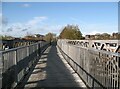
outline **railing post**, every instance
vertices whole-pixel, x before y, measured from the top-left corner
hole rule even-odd
[[[17,72],[18,74],[17,67],[17,51],[16,49],[14,54],[15,56],[14,64],[15,66],[15,82],[13,86],[14,88],[18,83],[18,76]]]
[[[38,43],[38,55],[40,58],[41,52],[41,46],[40,48],[41,44],[42,43]]]
[[[29,47],[27,45],[27,56],[29,56]]]
[[[92,79],[92,89],[94,89],[94,79]]]
[[[30,51],[29,50],[29,46],[27,46],[27,58],[29,58]],[[29,69],[28,64],[25,69],[26,74],[27,73]]]
[[[3,56],[1,52],[0,57],[0,89],[2,89],[2,77],[3,65],[3,61],[2,63],[3,58],[2,60]]]

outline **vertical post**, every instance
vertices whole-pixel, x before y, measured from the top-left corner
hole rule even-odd
[[[40,48],[41,44],[42,43],[38,43],[38,55],[40,58],[41,52],[41,46]]]
[[[15,87],[18,83],[18,76],[17,72],[18,74],[17,69],[17,51],[16,49],[14,54],[15,56],[14,64],[15,66],[15,73],[14,71],[15,75],[15,82],[13,87]]]
[[[92,81],[92,89],[94,89],[94,78]]]
[[[29,53],[30,55],[29,50],[29,46],[27,46],[27,58],[29,58]],[[29,68],[28,65],[27,65],[25,69],[26,73],[27,73]],[[27,60],[27,62],[28,62],[28,61]]]
[[[2,57],[3,58],[2,52],[0,55],[0,89],[2,89],[2,76],[3,64],[2,59],[3,61]]]

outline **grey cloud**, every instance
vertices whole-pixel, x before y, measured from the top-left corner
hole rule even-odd
[[[8,32],[10,32],[14,30],[12,28],[8,28],[7,31]]]
[[[27,31],[29,29],[24,29],[21,31]]]

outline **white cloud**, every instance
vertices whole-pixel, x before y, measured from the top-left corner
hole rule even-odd
[[[80,27],[81,30],[84,35],[89,35],[87,34],[93,35],[97,33],[101,33],[99,34],[105,33],[109,33],[110,34],[114,32],[118,32],[118,25],[116,24],[117,25],[113,24],[103,24],[105,23],[101,24],[103,23],[98,24],[94,24],[90,23],[92,24],[81,24]]]
[[[63,26],[61,25],[55,25],[45,24],[43,25],[37,26],[32,28],[27,31],[25,31],[25,33],[28,32],[32,34],[43,34],[43,35],[48,33],[49,32],[56,33],[54,34],[59,35],[61,27]]]
[[[15,24],[10,24],[7,26],[3,27],[4,31],[3,29],[3,35],[17,36],[20,36],[21,35],[21,31],[25,26],[23,24],[19,23],[13,23]],[[9,30],[10,29],[12,30]]]
[[[71,19],[74,24],[78,24],[81,32],[82,32],[83,36],[90,34],[93,35],[97,33],[109,33],[110,34],[114,32],[118,32],[118,24],[116,20],[116,23],[110,22],[112,23],[103,23],[105,22],[101,23],[98,23],[86,22],[78,19],[74,17],[70,17],[70,21]]]
[[[59,30],[65,25],[44,25],[42,28],[42,30],[40,30],[41,33],[46,34],[49,32],[55,33],[56,35],[60,35],[58,34],[62,31]]]
[[[2,35],[2,13],[0,13],[0,35]]]
[[[91,35],[95,35],[97,33],[102,33],[99,31],[95,31],[95,30],[89,33]]]
[[[28,3],[21,5],[24,7],[30,7],[30,4],[26,4]]]
[[[40,17],[42,16],[38,17],[34,17],[32,20],[28,21],[26,25],[31,26],[37,25],[39,23],[47,19],[48,18],[44,16]]]
[[[2,17],[2,13],[0,13],[0,17]]]
[[[39,25],[30,28],[30,29],[23,31],[21,30],[28,28],[26,27],[22,24],[18,23],[15,24],[17,25],[12,25],[12,29],[14,29],[12,31],[4,32],[4,34],[9,35],[16,37],[22,37],[26,35],[27,33],[36,34],[43,34],[43,35],[48,33],[49,32],[55,33],[57,35],[59,35],[60,31],[60,30],[63,25],[51,25],[47,24],[38,26]]]
[[[48,32],[52,32],[57,34],[57,36],[59,32],[60,34],[60,30],[63,25],[52,25],[44,23],[43,22],[48,18],[44,16],[40,16],[38,17],[34,17],[34,18],[30,20],[25,23],[16,23],[10,24],[5,28],[4,29],[4,33],[5,35],[9,35],[17,37],[25,36],[27,33],[36,34],[36,33],[43,34],[47,34]]]
[[[60,29],[64,27],[63,26],[67,25],[66,24],[58,25],[57,24],[51,25],[51,23],[45,23],[44,21],[48,20],[47,19],[47,17],[45,16],[37,16],[39,17],[34,17],[30,20],[24,23],[19,23],[9,24],[4,30],[4,34],[7,34],[13,36],[22,37],[20,36],[25,36],[27,33],[28,32],[32,34],[37,34],[35,33],[43,34],[47,34],[48,32],[52,32],[57,34],[58,36],[61,31]],[[107,32],[108,33],[113,33],[110,31],[117,32],[118,28],[117,24],[116,26],[113,24],[106,24],[102,23],[98,24],[97,22],[97,24],[93,23],[87,24],[86,22],[86,24],[82,22],[78,22],[80,23],[78,24],[81,32],[83,33],[83,37],[84,36],[88,34],[95,35],[93,34],[99,33],[103,33]],[[73,20],[76,20],[74,17]],[[12,27],[12,31],[11,29]]]

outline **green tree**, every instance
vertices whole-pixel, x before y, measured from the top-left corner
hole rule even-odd
[[[110,38],[110,34],[106,33],[102,33],[104,34],[101,34],[101,38],[104,40],[109,40]]]
[[[64,39],[69,39],[73,40],[78,39],[82,39],[83,37],[82,38],[82,33],[81,33],[79,28],[77,27],[79,26],[70,25],[66,25],[68,26],[65,26],[59,36],[59,38]]]
[[[52,33],[50,33],[50,32],[46,34],[44,38],[45,40],[51,42],[51,41],[55,41],[56,39],[56,34]]]
[[[14,37],[5,35],[6,36],[0,35],[0,40],[10,40],[14,39]]]

